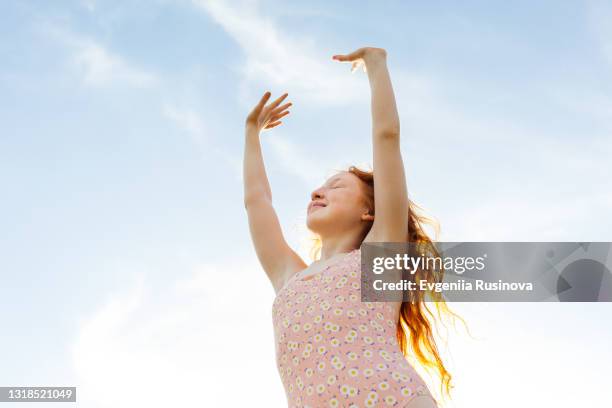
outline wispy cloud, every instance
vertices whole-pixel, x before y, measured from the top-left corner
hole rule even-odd
[[[180,108],[177,106],[169,104],[164,104],[162,108],[163,115],[172,121],[180,128],[191,136],[196,143],[201,145],[206,140],[206,129],[203,121],[198,113],[189,108]]]
[[[92,38],[72,32],[66,30],[57,26],[49,25],[45,27],[45,32],[68,49],[70,66],[76,73],[84,84],[94,87],[103,87],[115,85],[129,86],[139,88],[146,88],[156,85],[159,81],[158,76],[129,62],[119,55],[110,50],[98,41]]]
[[[201,152],[203,157],[210,158],[213,151],[215,157],[221,158],[230,169],[236,181],[242,181],[242,164],[240,158],[215,145],[214,139],[209,136],[210,131],[206,126],[205,121],[200,113],[188,107],[180,107],[176,105],[165,103],[162,107],[162,112],[163,116],[172,122],[182,131],[189,135],[191,139]]]
[[[290,141],[285,138],[279,137],[272,137],[266,140],[266,141],[272,148],[276,158],[283,167],[291,174],[297,177],[306,184],[313,187],[323,182],[324,172],[325,168],[321,163],[305,154],[301,147]]]
[[[410,193],[416,193],[416,200],[441,222],[441,240],[452,241],[562,240],[573,241],[606,240],[611,226],[605,214],[609,212],[612,186],[607,175],[612,169],[606,158],[612,154],[612,140],[608,137],[611,121],[610,98],[604,93],[565,86],[551,87],[550,100],[575,114],[575,118],[589,118],[584,122],[593,124],[592,128],[573,134],[571,128],[564,130],[553,124],[543,123],[534,125],[506,112],[480,114],[472,112],[469,107],[453,101],[444,90],[446,84],[453,86],[442,78],[438,81],[424,79],[416,82],[400,73],[394,77],[404,136],[402,143]]]
[[[204,10],[238,43],[247,58],[242,73],[246,81],[259,81],[283,89],[289,88],[303,98],[314,102],[336,104],[349,102],[357,98],[363,98],[367,88],[358,84],[354,77],[347,74],[348,66],[339,67],[331,59],[331,55],[324,55],[314,49],[315,38],[302,37],[298,38],[282,30],[274,22],[271,18],[259,12],[257,2],[231,2],[212,0],[193,0],[195,4]]]
[[[99,44],[89,40],[75,43],[76,51],[73,60],[75,65],[82,75],[83,80],[86,84],[96,86],[103,86],[114,83],[119,83],[126,84],[138,87],[148,87],[156,83],[156,79],[155,75],[131,66],[118,56],[111,53]]]

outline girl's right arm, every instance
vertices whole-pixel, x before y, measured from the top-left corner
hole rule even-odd
[[[276,213],[272,205],[272,196],[262,156],[260,141],[260,132],[265,129],[269,129],[281,124],[280,118],[288,114],[289,103],[279,106],[282,101],[288,96],[285,94],[266,106],[271,94],[267,91],[247,118],[245,129],[245,141],[243,175],[244,185],[244,202],[248,217],[250,233],[259,261],[267,274],[276,292],[280,290],[293,271],[305,268],[305,264],[286,242]]]

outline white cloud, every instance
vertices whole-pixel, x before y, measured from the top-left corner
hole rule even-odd
[[[156,79],[155,75],[140,69],[133,67],[118,56],[113,54],[100,45],[91,40],[80,40],[74,43],[76,51],[73,57],[73,62],[80,73],[84,82],[89,85],[96,86],[103,86],[115,83],[125,84],[137,87],[148,87],[156,83]]]
[[[369,101],[369,88],[367,78],[359,69],[355,74],[350,74],[349,65],[339,64],[330,58],[333,53],[353,51],[330,49],[325,53],[326,45],[312,36],[296,36],[285,31],[270,17],[260,10],[258,1],[231,2],[216,0],[192,0],[195,4],[207,12],[241,48],[246,58],[244,66],[241,71],[244,80],[239,88],[239,96],[249,108],[261,96],[253,91],[253,84],[262,84],[266,89],[290,92],[291,101],[299,104],[301,100],[314,104],[318,110],[321,104],[338,105],[349,104],[356,101],[365,102]],[[344,168],[344,161],[338,166],[339,161],[329,162],[315,159],[305,151],[301,144],[275,136],[265,140],[272,148],[277,160],[289,174],[296,176],[311,188],[317,186],[326,178],[331,168]],[[399,73],[407,95],[414,90],[426,95],[429,85],[425,78],[415,76],[408,73]]]
[[[95,87],[104,87],[114,85],[125,85],[140,88],[145,88],[153,86],[159,82],[159,78],[154,74],[133,65],[120,56],[114,53],[95,40],[66,30],[54,25],[43,25],[44,32],[66,47],[70,54],[69,60],[71,67],[81,79],[84,84]]]
[[[189,108],[180,108],[174,105],[166,104],[162,108],[163,114],[180,128],[189,134],[197,144],[202,144],[206,139],[206,129],[203,121],[198,113]]]
[[[275,365],[273,334],[271,319],[272,289],[254,257],[223,264],[206,264],[195,267],[191,278],[172,282],[162,290],[147,288],[144,280],[125,293],[114,296],[81,325],[73,350],[73,355],[81,404],[100,408],[145,407],[213,407],[262,405],[271,406],[284,406],[285,398]]]
[[[148,407],[201,407],[286,406],[285,397],[275,365],[273,331],[271,320],[272,289],[254,256],[219,264],[204,264],[194,267],[192,276],[183,280],[170,281],[163,290],[152,290],[143,279],[127,291],[116,294],[81,324],[73,351],[80,405],[99,408]],[[457,388],[450,407],[484,407],[503,394],[504,398],[498,401],[499,406],[508,407],[520,405],[527,398],[533,403],[550,401],[562,385],[570,388],[576,379],[567,373],[581,373],[589,379],[579,382],[585,393],[575,393],[559,402],[564,407],[574,406],[585,396],[594,403],[605,400],[605,366],[597,367],[588,362],[610,357],[607,345],[609,333],[602,333],[600,324],[583,316],[607,315],[600,305],[541,304],[535,310],[532,304],[495,304],[483,309],[480,305],[456,303],[450,306],[466,319],[474,338],[470,338],[459,328],[457,332],[450,330],[448,347],[441,344],[445,361],[455,377]],[[591,346],[579,361],[563,359],[565,352],[579,347],[588,338]],[[523,387],[524,393],[503,391]],[[532,368],[517,376],[526,363]],[[568,335],[567,326],[577,328]],[[497,372],[493,378],[482,374]]]
[[[246,57],[246,62],[241,71],[246,81],[260,81],[269,86],[273,86],[299,95],[307,100],[322,103],[347,103],[357,98],[363,100],[367,95],[367,84],[360,78],[350,75],[348,65],[339,66],[331,58],[332,53],[342,52],[347,50],[335,50],[327,55],[314,50],[324,48],[320,43],[314,48],[315,38],[296,38],[281,30],[271,18],[259,12],[256,2],[231,2],[212,0],[194,0],[194,3],[207,12],[241,47]]]

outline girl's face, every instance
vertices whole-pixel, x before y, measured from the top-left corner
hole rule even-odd
[[[320,187],[312,192],[310,202],[307,208],[307,226],[314,232],[320,234],[328,234],[355,228],[363,225],[362,216],[368,213],[368,207],[366,203],[363,183],[356,175],[345,171],[331,177]]]

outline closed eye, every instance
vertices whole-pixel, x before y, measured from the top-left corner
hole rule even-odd
[[[342,180],[340,180],[336,179],[330,183],[332,185],[328,188],[332,189],[339,188],[339,187],[343,187]]]

